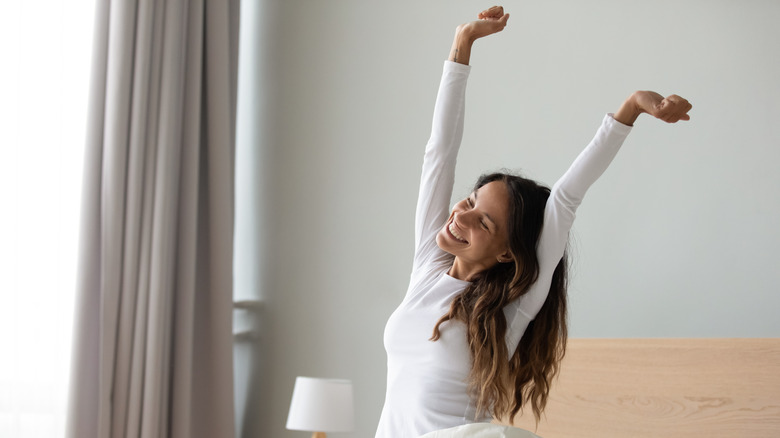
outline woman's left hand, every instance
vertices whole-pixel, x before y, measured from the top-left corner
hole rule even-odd
[[[651,91],[639,91],[634,94],[637,106],[643,111],[657,118],[669,123],[674,123],[681,120],[689,120],[690,116],[686,113],[693,107],[687,100],[677,95],[671,95],[665,98],[659,94]]]
[[[641,113],[647,113],[655,117],[668,123],[675,123],[681,120],[687,121],[691,119],[688,113],[691,110],[692,106],[686,99],[674,94],[665,98],[661,95],[652,91],[637,91],[628,98],[614,116],[616,120],[627,125],[632,125]]]

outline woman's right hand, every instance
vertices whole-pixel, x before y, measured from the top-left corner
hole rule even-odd
[[[457,27],[456,34],[450,54],[449,60],[463,64],[468,64],[470,59],[470,53],[473,42],[480,38],[502,31],[505,27],[509,18],[509,14],[504,12],[503,7],[499,6],[494,6],[479,13],[477,20],[463,24]]]
[[[478,14],[478,20],[462,24],[458,27],[458,31],[463,33],[470,37],[472,41],[501,31],[505,28],[510,15],[504,12],[503,7],[499,6],[494,6]]]

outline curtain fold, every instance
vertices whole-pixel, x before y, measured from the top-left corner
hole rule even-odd
[[[113,1],[97,2],[95,40],[85,168],[76,314],[68,416],[67,437],[234,437],[232,339],[232,276],[234,156],[238,12],[238,1]]]

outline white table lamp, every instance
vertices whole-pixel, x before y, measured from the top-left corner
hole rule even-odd
[[[352,382],[348,380],[297,377],[292,397],[286,428],[290,430],[312,431],[312,438],[326,438],[325,432],[348,432],[354,429],[354,411]]]

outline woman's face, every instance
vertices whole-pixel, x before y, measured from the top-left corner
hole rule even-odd
[[[473,275],[491,267],[499,262],[511,261],[511,256],[508,250],[507,224],[508,220],[508,190],[505,183],[501,181],[494,181],[483,186],[466,198],[455,205],[449,219],[439,232],[437,236],[437,244],[443,250],[454,255],[456,259],[455,265],[465,269]]]

